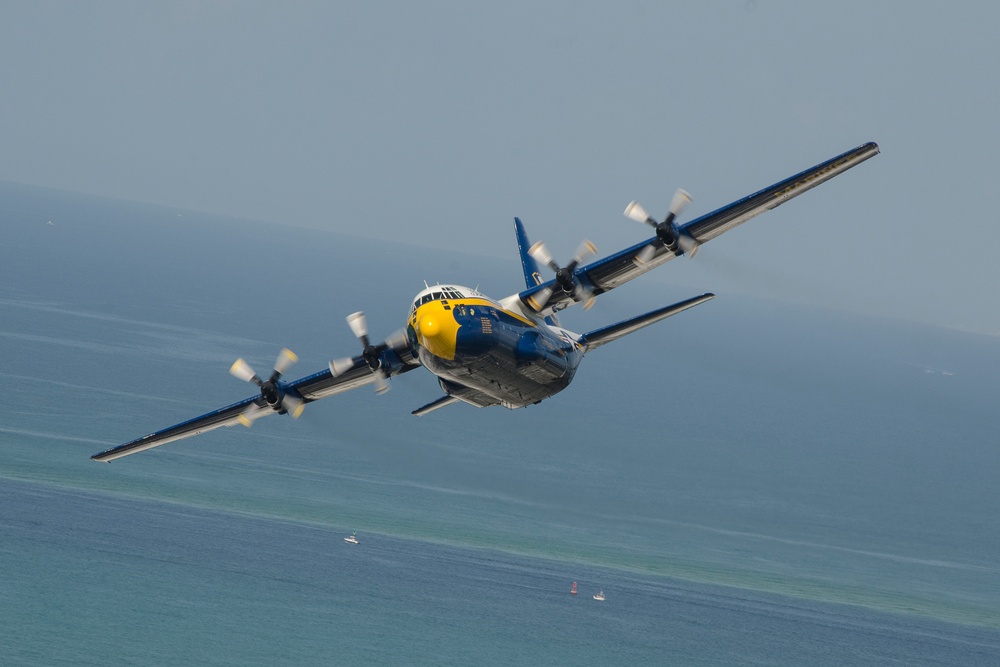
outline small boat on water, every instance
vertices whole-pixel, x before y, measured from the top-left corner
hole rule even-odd
[[[599,601],[605,601],[605,596],[602,590],[599,593],[594,595],[592,599]]]
[[[577,595],[577,582],[573,582],[572,587],[570,593],[572,595]]]
[[[350,544],[358,545],[359,541],[356,536],[356,530],[352,535],[344,538],[345,542],[349,543]]]

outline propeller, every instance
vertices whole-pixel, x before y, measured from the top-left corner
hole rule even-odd
[[[262,380],[244,359],[238,358],[230,368],[230,373],[238,379],[255,384],[260,388],[262,396],[270,407],[279,413],[286,412],[294,418],[301,416],[304,406],[304,401],[299,397],[286,394],[280,386],[278,382],[280,378],[299,358],[289,349],[285,348],[281,350],[275,362],[272,374],[266,381]],[[264,415],[262,411],[251,409],[239,417],[242,424],[249,426],[257,418]]]
[[[584,302],[584,309],[588,310],[593,305],[595,298],[592,292],[581,284],[575,274],[575,270],[583,261],[596,253],[596,248],[593,243],[588,240],[584,239],[569,264],[561,268],[555,261],[544,242],[539,241],[532,246],[527,253],[537,261],[546,265],[556,273],[556,285],[565,293],[572,296],[575,300]],[[531,297],[532,305],[536,311],[541,311],[545,306],[554,291],[554,287],[546,287]]]
[[[397,331],[380,344],[372,344],[368,336],[366,317],[362,310],[347,316],[346,320],[352,331],[363,345],[362,358],[375,376],[376,394],[383,394],[390,389],[388,378],[382,356],[387,350],[402,350],[409,346],[404,330]],[[329,366],[332,376],[337,377],[350,370],[354,365],[354,359],[349,357],[330,360]]]
[[[642,265],[649,261],[660,247],[666,247],[675,252],[693,257],[697,253],[698,243],[694,238],[676,225],[675,220],[682,210],[690,204],[692,199],[689,193],[682,189],[678,189],[673,196],[668,214],[662,222],[658,222],[648,214],[645,210],[637,201],[632,201],[626,208],[623,214],[633,220],[648,224],[654,228],[658,239],[652,244],[645,246],[634,258],[635,264]]]

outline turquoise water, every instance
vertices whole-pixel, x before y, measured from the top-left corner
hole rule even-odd
[[[364,533],[357,548],[343,543],[343,529],[187,507],[108,494],[63,490],[42,484],[2,481],[0,493],[3,508],[5,584],[0,595],[0,631],[6,664],[73,665],[134,664],[592,664],[599,661],[643,664],[992,664],[1000,644],[996,631],[660,577],[638,576],[625,571]],[[568,595],[571,578],[578,581],[580,596]],[[590,597],[601,588],[608,598],[601,604]]]
[[[91,453],[249,395],[225,370],[237,355],[264,369],[285,344],[300,354],[302,375],[356,347],[342,315],[364,307],[374,332],[396,329],[429,261],[442,281],[482,274],[482,289],[500,295],[517,288],[518,263],[494,261],[380,247],[394,274],[371,276],[364,241],[235,221],[6,185],[0,189],[0,218],[10,242],[0,247],[1,379],[7,389],[0,424],[0,553],[5,574],[0,596],[0,649],[9,664],[468,664],[630,662],[644,664],[994,664],[1000,642],[1000,513],[997,397],[1000,342],[995,338],[738,299],[720,299],[590,355],[571,389],[539,406],[515,412],[458,407],[416,420],[408,412],[440,394],[432,377],[419,371],[398,378],[385,398],[362,390],[314,404],[298,422],[269,418],[103,465],[88,461]],[[591,313],[565,324],[582,331],[688,295],[659,286],[644,285],[605,297]],[[355,529],[363,544],[350,548],[341,538]],[[281,267],[271,280],[260,276],[265,265]]]

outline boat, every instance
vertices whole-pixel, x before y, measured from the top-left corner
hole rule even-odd
[[[572,595],[577,595],[577,582],[573,582],[572,587],[570,593]]]
[[[356,545],[360,543],[356,536],[356,531],[351,535],[349,536],[344,538],[345,542]]]
[[[605,596],[602,590],[599,593],[594,595],[592,599],[599,601],[605,601]]]

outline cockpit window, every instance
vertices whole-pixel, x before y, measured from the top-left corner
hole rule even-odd
[[[465,294],[458,288],[451,286],[440,286],[439,291],[434,291],[423,295],[416,299],[413,303],[410,310],[411,315],[421,306],[429,302],[437,300],[457,300],[465,298],[468,296],[483,296],[474,290],[470,290],[469,295]]]

